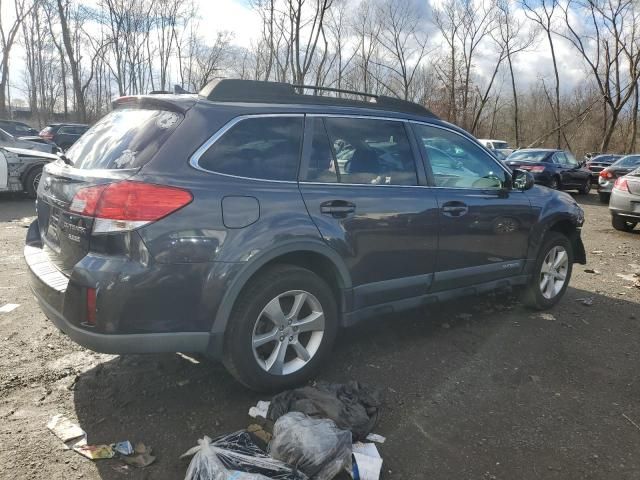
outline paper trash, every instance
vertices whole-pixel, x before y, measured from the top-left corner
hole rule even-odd
[[[73,423],[66,417],[61,414],[58,414],[51,418],[47,424],[47,428],[66,444],[75,439],[81,440],[86,438],[86,432],[77,425]],[[73,442],[77,444],[81,442]]]
[[[9,303],[0,307],[0,313],[8,313],[20,306],[19,304],[15,304]]]
[[[113,448],[109,445],[74,445],[73,450],[88,458],[92,460],[107,459],[113,458],[115,454]]]
[[[353,467],[353,478],[359,480],[378,480],[380,476],[383,461],[379,454],[375,444],[371,443],[363,443],[357,442],[352,445],[352,452],[355,463]],[[355,475],[357,471],[357,476]]]
[[[259,416],[263,418],[267,418],[268,408],[269,410],[270,402],[268,401],[259,401],[255,407],[251,407],[248,414],[253,418],[255,418]]]

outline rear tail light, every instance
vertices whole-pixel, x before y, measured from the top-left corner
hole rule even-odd
[[[86,318],[86,324],[92,326],[96,325],[97,302],[96,289],[94,288],[87,288],[86,291],[87,300],[86,305],[87,305]]]
[[[600,172],[599,176],[606,179],[610,179],[613,178],[613,175],[609,170],[605,169]]]
[[[543,166],[534,166],[532,167],[531,167],[530,171],[534,173],[539,173],[544,171],[545,169],[545,167]]]
[[[83,215],[96,218],[93,228],[93,233],[105,233],[129,231],[159,220],[189,204],[193,198],[189,191],[179,188],[132,181],[125,181],[116,183],[94,186],[81,189],[75,194],[70,207],[70,211]]]
[[[627,181],[627,179],[623,177],[621,177],[617,179],[616,180],[613,188],[624,191],[630,192]]]
[[[41,130],[38,135],[42,138],[44,139],[51,140],[53,139],[53,135],[50,130],[46,129]]]

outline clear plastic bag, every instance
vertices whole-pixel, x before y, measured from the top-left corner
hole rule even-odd
[[[192,448],[183,454],[181,458],[193,455],[184,480],[267,480],[271,479],[284,480],[308,480],[302,472],[294,471],[291,467],[280,461],[270,457],[256,445],[246,431],[240,431],[214,439],[213,441],[206,436],[198,441],[198,446]]]
[[[273,429],[273,437],[269,447],[269,454],[274,458],[296,467],[315,480],[329,480],[333,478],[344,469],[351,472],[352,446],[352,436],[350,431],[339,429],[331,419],[315,419],[299,412],[290,412],[280,417],[276,422]]]

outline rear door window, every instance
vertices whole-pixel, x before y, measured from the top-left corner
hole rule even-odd
[[[303,128],[303,116],[284,116],[282,117],[258,117],[245,119],[234,125],[220,138],[199,158],[198,165],[203,169],[219,173],[236,176],[269,180],[293,181],[297,178]]]
[[[92,127],[67,151],[66,155],[77,169],[137,169],[146,164],[157,152],[182,120],[184,116],[175,112],[146,109],[118,109],[104,117]]]
[[[337,171],[338,182],[347,184],[390,185],[417,185],[416,169],[412,151],[403,123],[398,121],[357,118],[348,118],[330,117],[324,119],[334,163],[327,163]],[[330,170],[324,175],[331,176]]]

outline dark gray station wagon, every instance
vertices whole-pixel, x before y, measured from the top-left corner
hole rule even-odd
[[[285,84],[223,79],[194,96],[158,95],[119,98],[110,114],[93,126],[61,159],[46,166],[38,189],[37,218],[28,230],[25,252],[33,289],[45,314],[76,342],[94,350],[113,353],[200,352],[219,358],[240,381],[254,389],[282,388],[308,379],[329,353],[338,329],[374,316],[509,286],[522,286],[526,303],[539,309],[553,306],[566,291],[574,262],[586,262],[580,234],[584,213],[570,195],[534,185],[529,172],[511,172],[466,132],[439,119],[419,105],[384,97],[363,101],[299,94],[300,88]]]

